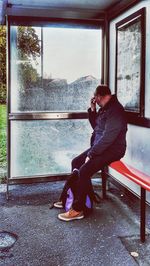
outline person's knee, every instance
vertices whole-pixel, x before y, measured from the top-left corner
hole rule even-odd
[[[72,169],[73,170],[75,168],[77,168],[77,161],[76,156],[72,161],[71,163]]]

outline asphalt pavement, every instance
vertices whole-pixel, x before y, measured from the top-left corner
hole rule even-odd
[[[111,185],[107,194],[107,199],[102,201],[98,204],[94,204],[93,213],[88,217],[80,220],[69,222],[62,222],[57,217],[61,211],[54,208],[49,210],[49,204],[57,200],[63,187],[64,182],[60,181],[58,182],[27,185],[16,185],[10,186],[10,198],[8,202],[6,199],[6,185],[0,185],[0,265],[5,266],[85,266],[135,266],[137,265],[146,266],[150,265],[150,207],[147,207],[147,233],[146,242],[142,244],[139,237],[139,201],[136,197],[129,194],[125,194],[117,188]],[[98,182],[94,181],[95,190],[101,195],[100,186]],[[13,244],[8,236],[4,237],[7,233],[14,238]],[[8,245],[5,249],[4,244]]]

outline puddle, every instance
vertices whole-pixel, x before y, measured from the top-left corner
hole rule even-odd
[[[5,231],[1,231],[0,234],[0,251],[4,251],[10,249],[14,244],[17,240],[18,236],[13,233]]]
[[[0,184],[0,192],[6,192],[6,185]]]

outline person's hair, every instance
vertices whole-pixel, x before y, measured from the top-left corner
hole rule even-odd
[[[111,92],[108,86],[106,85],[100,85],[96,88],[95,93],[96,97],[98,95],[103,96],[107,95],[111,95]]]

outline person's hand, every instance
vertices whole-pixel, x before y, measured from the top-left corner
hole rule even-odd
[[[85,164],[86,163],[91,159],[87,156],[85,160]]]
[[[94,96],[92,99],[91,97],[91,111],[95,111],[96,109],[96,101]]]

